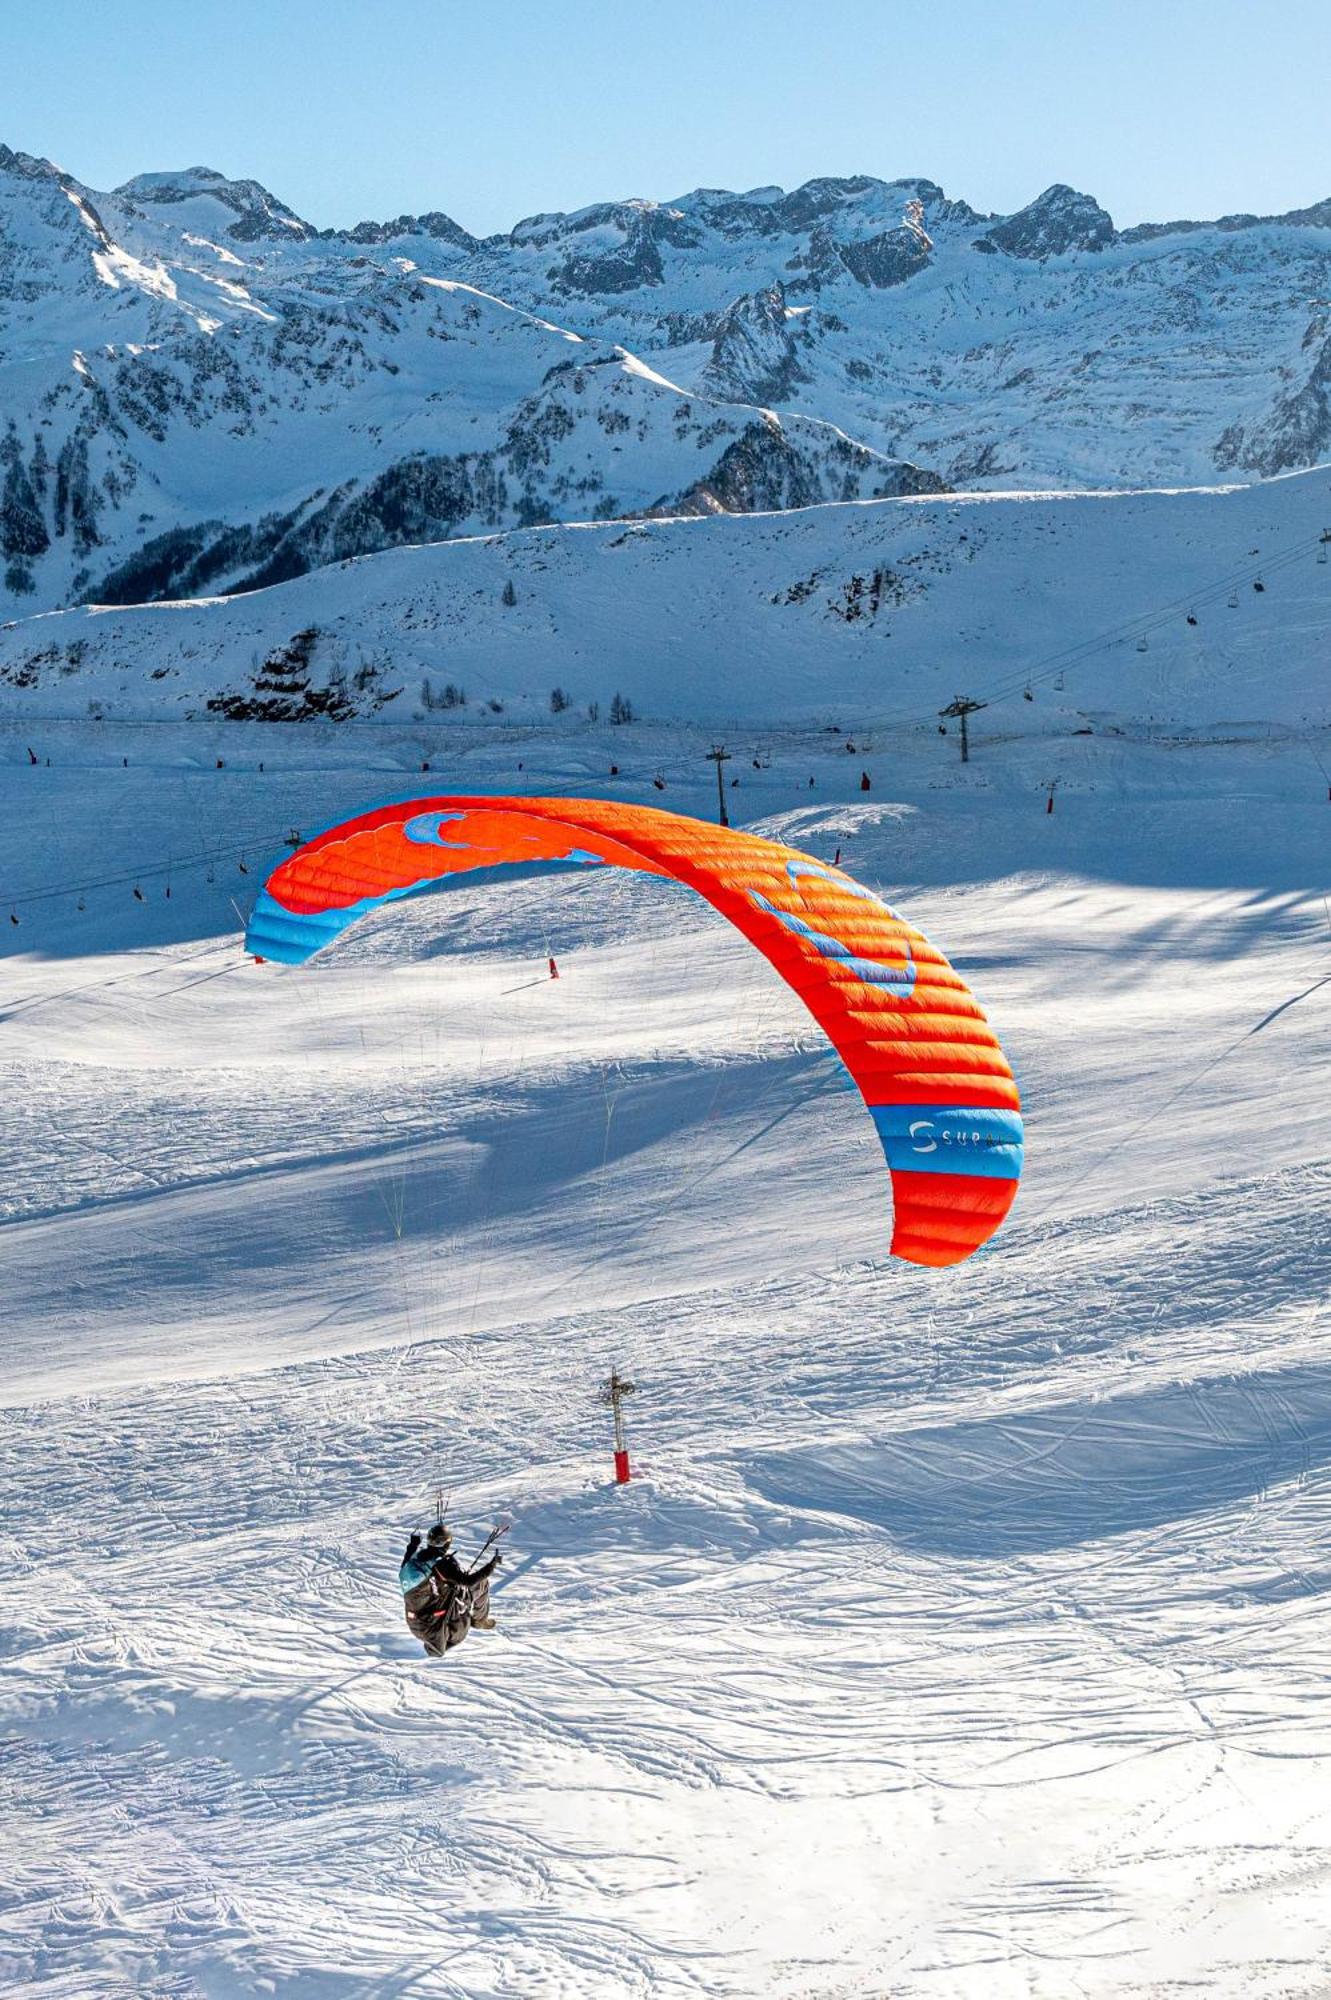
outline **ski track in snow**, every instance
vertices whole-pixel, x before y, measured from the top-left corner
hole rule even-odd
[[[319,824],[390,788],[365,769],[284,772],[279,797],[238,773],[5,768],[4,876],[26,888],[93,880],[214,838],[251,869],[188,867],[141,909],[123,888],[26,908],[0,987],[7,1343],[0,1402],[4,1502],[0,1711],[7,1807],[0,1986],[42,1996],[799,1996],[1320,1995],[1331,1955],[1331,1348],[1326,1327],[1331,933],[1323,904],[1327,806],[1296,807],[1298,748],[1212,751],[1121,752],[1115,789],[1041,810],[1016,745],[943,791],[902,753],[890,802],[841,801],[831,745],[813,808],[799,792],[810,751],[774,745],[745,800],[751,823],[831,853],[898,902],[973,978],[1018,1068],[1030,1116],[1029,1178],[992,1249],[954,1273],[924,1274],[887,1260],[886,1179],[872,1128],[798,1004],[697,901],[627,876],[488,884],[377,914],[305,973],[245,964],[227,900],[252,889],[288,818]],[[428,1664],[402,1625],[394,1565],[441,1479],[466,1546],[512,1515],[493,1633]],[[638,1480],[616,1491],[596,1388],[614,1359],[640,1384],[628,1414]],[[499,746],[468,757],[467,789],[500,789],[512,760]],[[665,803],[706,813],[707,770]]]

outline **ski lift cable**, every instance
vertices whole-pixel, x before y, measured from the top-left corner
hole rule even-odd
[[[1190,1091],[1219,1065],[1232,1056],[1280,1012],[1331,983],[1331,974],[1325,974],[1275,1008],[1269,1010],[1255,1023],[1245,1027],[1216,1052],[1207,1055],[1199,1066],[1171,1090],[1130,1129],[1116,1138],[1061,1190],[1055,1192],[1047,1202],[1026,1219],[1032,1223],[1043,1221],[1056,1214],[1079,1188],[1135,1140],[1185,1094]]]
[[[183,858],[131,868],[113,874],[94,878],[68,879],[5,897],[0,894],[0,900],[26,905],[57,899],[63,896],[107,888],[121,887],[146,880],[182,873],[189,869],[216,863],[234,855],[236,850],[232,845],[226,845]]]
[[[246,852],[259,849],[276,851],[279,846],[289,844],[290,820],[279,831],[250,828],[243,840],[232,840],[204,847],[188,855],[131,866],[111,874],[93,877],[70,877],[15,892],[0,891],[0,904],[18,909],[68,896],[133,885],[181,875],[198,867],[214,866],[230,861],[243,861]],[[626,788],[649,784],[657,766],[638,768],[621,767],[618,782]],[[679,777],[689,776],[689,764],[681,765]],[[372,767],[379,776],[379,767]]]
[[[1228,594],[1236,585],[1283,571],[1305,558],[1320,540],[1320,535],[1303,539],[1263,562],[1251,563],[1237,571],[1226,573],[1220,580],[1145,612],[1037,661],[1032,667],[979,687],[990,701],[1006,699],[1029,685],[1040,683],[1116,643],[1133,640],[1169,626],[1188,607],[1214,603]]]
[[[166,860],[156,859],[109,874],[90,878],[66,878],[5,896],[0,890],[0,900],[23,906],[102,889],[123,887],[229,861],[242,863],[246,852],[255,848],[276,849],[281,837],[264,827],[251,827],[242,839],[234,839],[201,848],[183,857],[172,856]],[[196,820],[201,821],[202,813],[196,813]]]
[[[1321,544],[1323,531],[1301,538],[1261,560],[1250,561],[1224,572],[1217,580],[1040,658],[1029,666],[987,682],[975,682],[975,690],[991,702],[1002,701],[1046,681],[1115,644],[1130,641],[1165,627],[1190,608],[1218,602],[1237,586],[1282,571],[1298,563]],[[883,717],[883,726],[919,721],[918,711],[913,710]]]

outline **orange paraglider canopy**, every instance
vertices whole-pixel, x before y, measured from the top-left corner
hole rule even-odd
[[[946,1266],[967,1258],[993,1235],[1013,1203],[1022,1165],[1023,1128],[1013,1074],[977,1000],[943,955],[899,915],[849,875],[787,845],[648,807],[575,799],[441,796],[382,806],[327,830],[301,847],[271,873],[250,922],[246,946],[255,957],[301,964],[377,904],[471,870],[535,864],[612,865],[663,876],[691,886],[734,924],[795,990],[828,1036],[862,1094],[882,1140],[895,1191],[892,1253],[917,1265]]]

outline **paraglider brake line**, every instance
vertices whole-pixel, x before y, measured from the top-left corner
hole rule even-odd
[[[1254,1024],[1244,1029],[1216,1053],[1208,1057],[1135,1125],[1095,1158],[1068,1186],[1053,1195],[1049,1201],[1027,1219],[1032,1223],[1044,1221],[1054,1215],[1073,1193],[1151,1125],[1183,1095],[1250,1039],[1290,1008],[1328,984],[1331,975],[1325,975],[1271,1009]]]
[[[505,1521],[493,1528],[472,1561],[471,1568],[482,1560],[488,1550],[500,1540],[509,1530],[511,1523]]]
[[[829,1071],[810,1089],[793,1100],[764,1125],[744,1139],[727,1154],[715,1160],[655,1213],[657,1221],[669,1214],[683,1201],[691,1197],[714,1174],[732,1162],[752,1145],[772,1131],[794,1112],[819,1095],[841,1086],[841,1077]],[[610,1255],[631,1231],[631,1225],[621,1229],[614,1243],[608,1244],[544,1295],[539,1303],[544,1305]]]

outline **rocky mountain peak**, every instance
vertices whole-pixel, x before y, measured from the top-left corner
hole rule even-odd
[[[28,180],[48,179],[61,184],[67,178],[51,161],[12,149],[4,143],[0,143],[0,171]]]
[[[161,207],[175,211],[171,219],[185,229],[193,226],[243,242],[263,241],[296,242],[312,239],[318,232],[255,179],[233,180],[206,165],[175,171],[144,173],[131,178],[114,191],[116,197],[132,209]]]
[[[478,240],[443,211],[430,211],[416,215],[405,214],[386,222],[363,221],[350,230],[326,230],[318,233],[324,240],[339,240],[366,246],[380,245],[404,238],[426,238],[470,253],[478,248]]]
[[[700,230],[677,208],[638,199],[595,205],[571,215],[540,215],[518,224],[509,240],[515,247],[552,248],[561,253],[546,274],[558,291],[583,295],[616,294],[661,284],[664,273],[662,246],[688,250],[700,242]]]
[[[1012,256],[1040,260],[1078,250],[1099,251],[1118,240],[1111,216],[1092,197],[1063,184],[1054,184],[1024,208],[992,226],[983,240]]]

